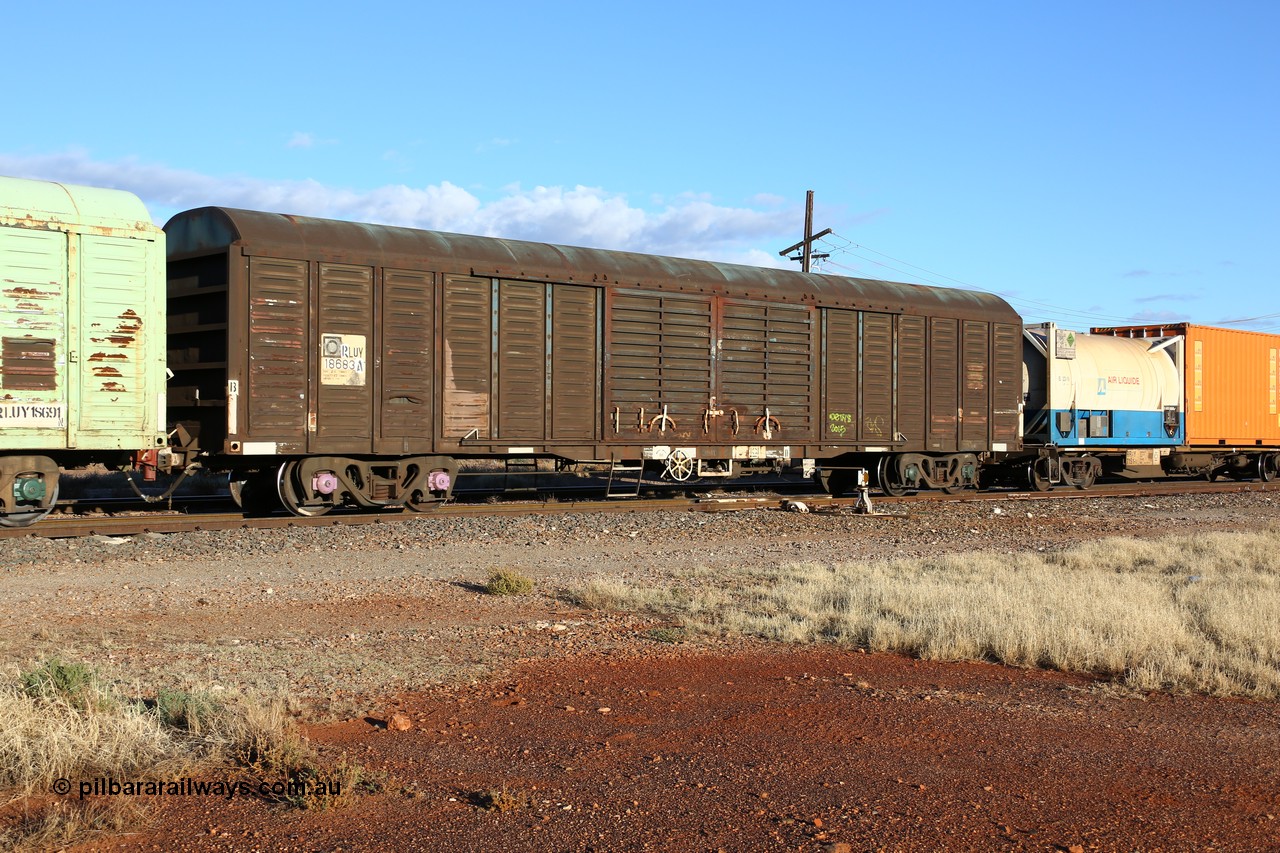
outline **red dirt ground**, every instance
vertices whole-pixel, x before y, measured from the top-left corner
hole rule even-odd
[[[398,707],[414,724],[407,732],[388,731],[372,718],[311,729],[312,740],[329,762],[343,753],[380,779],[383,788],[326,811],[290,810],[255,799],[185,798],[162,803],[148,831],[99,843],[93,850],[680,850],[1065,850],[1276,850],[1280,842],[1280,705],[1200,696],[1121,696],[1088,678],[987,665],[938,663],[825,648],[801,650],[753,645],[731,653],[672,651],[641,657],[591,657],[523,664],[509,680],[406,696]],[[472,803],[470,794],[502,788],[519,804],[508,811],[488,810]]]

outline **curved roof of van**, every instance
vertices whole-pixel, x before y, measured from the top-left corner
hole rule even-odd
[[[90,187],[54,182],[0,176],[0,223],[13,226],[75,232],[97,231],[116,233],[140,232],[153,240],[161,229],[152,222],[146,207],[136,195],[127,191]]]
[[[170,260],[224,252],[237,246],[243,254],[500,278],[654,289],[699,294],[713,294],[864,310],[951,317],[1020,324],[1021,317],[1000,297],[982,292],[678,258],[269,213],[218,207],[208,207],[178,213],[166,225]]]

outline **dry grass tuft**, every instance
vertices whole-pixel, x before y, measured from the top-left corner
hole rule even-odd
[[[190,752],[181,748],[173,732],[166,730],[152,714],[130,704],[116,704],[108,711],[96,706],[78,707],[74,699],[33,695],[14,685],[0,686],[0,759],[0,790],[25,794],[47,789],[58,778],[83,778],[114,773],[136,775],[145,770],[158,773],[181,772],[190,764]]]
[[[21,853],[62,849],[91,841],[99,837],[130,831],[144,824],[147,816],[146,807],[130,799],[118,798],[109,800],[68,800],[54,801],[34,812],[22,814],[6,831],[0,831],[0,849],[15,851]]]
[[[615,582],[595,582],[577,594],[578,603],[596,609],[645,610],[680,620],[686,627],[706,632],[747,634],[787,642],[832,642],[941,660],[983,660],[1096,674],[1138,689],[1165,689],[1280,699],[1280,530],[1257,533],[1226,533],[1145,540],[1117,538],[1093,542],[1058,553],[975,554],[830,565],[807,564],[688,574],[671,589],[637,589]]]
[[[685,629],[677,627],[653,627],[644,632],[644,636],[655,642],[670,644],[679,644],[685,640],[687,633]]]
[[[201,692],[162,690],[154,700],[129,700],[112,691],[86,666],[53,660],[0,685],[0,802],[12,802],[56,789],[55,782],[103,777],[141,781],[166,781],[227,768],[241,768],[261,777],[274,776],[289,783],[279,801],[299,808],[328,808],[345,804],[356,791],[371,787],[362,768],[343,760],[326,767],[302,736],[283,699],[258,700],[242,696],[219,696]],[[142,822],[147,802],[110,797],[85,800],[56,800],[30,815],[19,815],[0,827],[0,849],[42,849],[77,844],[97,834]]]
[[[527,807],[532,799],[526,792],[509,790],[505,785],[503,787],[471,792],[466,795],[466,800],[473,805],[486,810],[502,812],[514,811]]]
[[[294,758],[292,763],[271,768],[283,775],[282,790],[277,794],[268,795],[268,800],[285,804],[294,808],[323,811],[348,805],[357,792],[381,790],[381,784],[372,779],[362,766],[349,762],[344,756],[331,766],[321,764],[314,752]]]
[[[492,571],[484,587],[485,591],[492,595],[519,595],[526,594],[532,591],[534,585],[532,579],[515,570],[506,569]]]

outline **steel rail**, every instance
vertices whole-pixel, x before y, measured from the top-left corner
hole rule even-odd
[[[76,538],[96,535],[119,536],[233,529],[265,529],[393,524],[433,518],[673,511],[725,512],[752,509],[783,509],[789,504],[802,503],[811,510],[854,509],[857,498],[834,498],[824,495],[756,495],[739,497],[711,496],[661,499],[517,501],[497,503],[450,503],[426,513],[393,510],[377,513],[336,512],[311,518],[279,514],[267,517],[246,517],[239,513],[178,514],[159,511],[122,515],[54,515],[28,528],[0,529],[0,539],[29,536],[48,538]],[[926,492],[896,498],[873,496],[873,506],[906,508],[919,503],[1026,501],[1127,497],[1148,497],[1255,492],[1280,492],[1280,483],[1244,482],[1215,483],[1184,481],[1178,483],[1104,484],[1087,490],[1059,489],[1046,492],[1001,491],[967,492],[954,495]]]

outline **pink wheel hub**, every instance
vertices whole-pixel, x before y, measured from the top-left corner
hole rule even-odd
[[[326,471],[316,474],[313,478],[312,487],[315,492],[322,495],[329,495],[335,492],[338,486],[338,481],[334,473]]]

